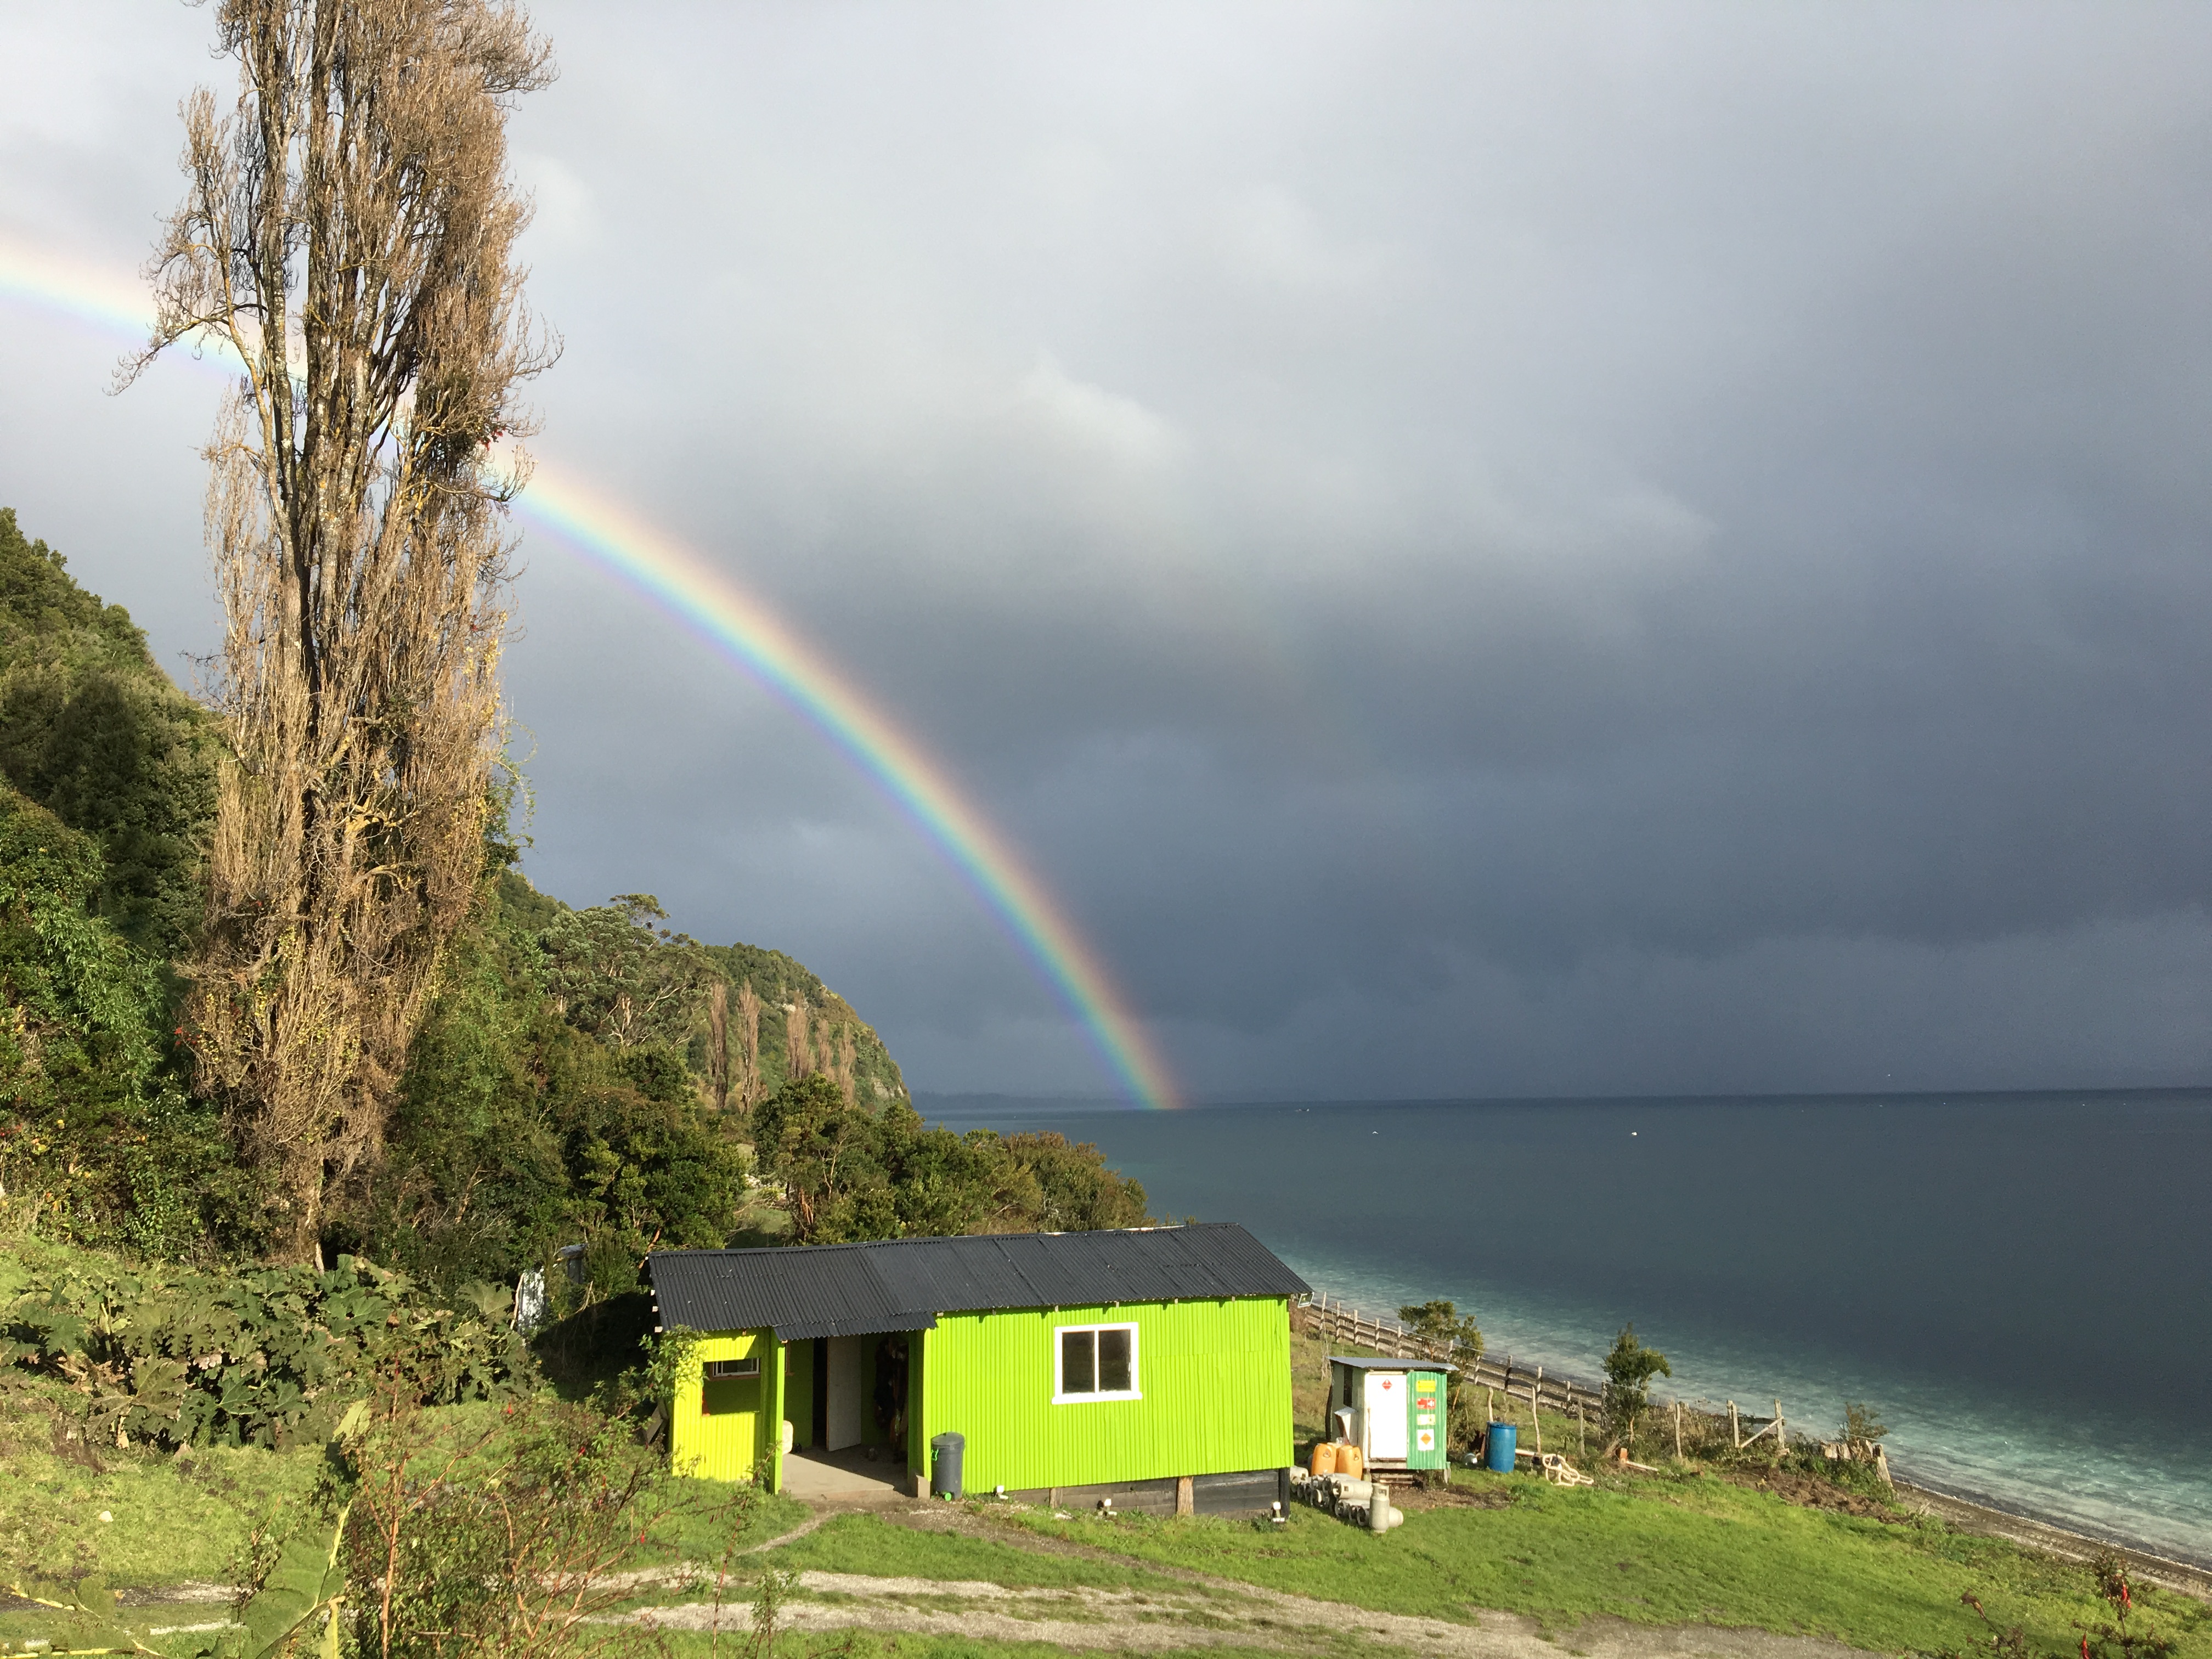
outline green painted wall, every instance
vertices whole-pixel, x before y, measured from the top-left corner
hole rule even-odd
[[[1448,1466],[1448,1407],[1449,1378],[1442,1372],[1416,1370],[1408,1374],[1407,1468],[1415,1470],[1441,1469]],[[1425,1400],[1430,1409],[1420,1409]]]
[[[915,1424],[909,1467],[927,1488],[929,1437],[952,1429],[966,1436],[964,1484],[970,1492],[1068,1486],[1284,1467],[1293,1456],[1287,1304],[1282,1298],[945,1315],[934,1328],[909,1336],[908,1413]],[[767,1457],[774,1488],[781,1488],[781,1423],[810,1416],[811,1344],[779,1344],[769,1330],[708,1334],[677,1382],[671,1442],[674,1468],[708,1478],[745,1480]],[[1135,1323],[1140,1400],[1054,1402],[1058,1331],[1062,1326]],[[758,1381],[705,1382],[703,1363],[759,1352],[764,1363]],[[870,1441],[876,1439],[872,1407],[863,1407]],[[872,1350],[865,1371],[872,1388]]]
[[[676,1378],[671,1429],[672,1464],[678,1472],[725,1480],[751,1480],[763,1455],[773,1455],[777,1468],[772,1484],[781,1486],[779,1427],[783,1413],[782,1349],[765,1330],[714,1334],[699,1342]],[[703,1375],[706,1363],[753,1356],[762,1358],[761,1376],[751,1379],[707,1381]]]
[[[926,1469],[928,1437],[951,1430],[966,1436],[964,1485],[970,1492],[1085,1485],[1283,1467],[1293,1457],[1288,1314],[1285,1300],[1273,1298],[947,1315],[921,1337],[919,1470]],[[1139,1400],[1054,1403],[1057,1328],[1075,1324],[1136,1323]]]

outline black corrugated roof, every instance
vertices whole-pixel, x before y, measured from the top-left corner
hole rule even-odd
[[[837,1245],[653,1253],[647,1261],[662,1323],[705,1331],[773,1328],[784,1340],[932,1328],[938,1314],[1026,1308],[1304,1295],[1310,1287],[1239,1224],[1217,1222],[1158,1229],[902,1239]]]

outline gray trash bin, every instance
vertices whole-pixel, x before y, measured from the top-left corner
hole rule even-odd
[[[948,1431],[931,1437],[931,1492],[933,1496],[956,1498],[963,1495],[963,1464],[965,1437],[958,1431]]]

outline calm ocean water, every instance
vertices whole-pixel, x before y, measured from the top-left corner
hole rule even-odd
[[[2212,1565],[2212,1091],[1932,1097],[1221,1106],[1164,1114],[994,1100],[923,1099],[924,1112],[957,1128],[1053,1129],[1099,1145],[1112,1164],[1144,1182],[1157,1214],[1242,1222],[1317,1287],[1388,1315],[1402,1302],[1449,1297],[1477,1316],[1491,1351],[1589,1377],[1624,1322],[1673,1359],[1674,1392],[1765,1411],[1778,1395],[1792,1423],[1832,1433],[1850,1398],[1877,1406],[1899,1472],[1920,1483]]]

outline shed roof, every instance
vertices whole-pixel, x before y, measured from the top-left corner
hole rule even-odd
[[[662,1323],[703,1331],[773,1328],[783,1340],[929,1328],[939,1313],[1308,1294],[1310,1287],[1239,1224],[1218,1223],[1153,1229],[899,1239],[826,1246],[655,1252],[647,1261]]]
[[[1359,1370],[1374,1370],[1400,1372],[1414,1370],[1455,1372],[1460,1369],[1453,1363],[1425,1359],[1413,1360],[1401,1358],[1337,1356],[1328,1358],[1332,1365]]]

